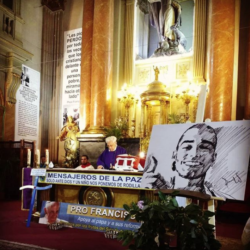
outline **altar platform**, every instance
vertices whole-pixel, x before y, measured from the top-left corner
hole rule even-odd
[[[45,178],[40,178],[38,186],[53,184],[53,188],[48,190],[40,191],[38,192],[37,207],[39,211],[43,200],[52,200],[61,202],[74,203],[111,207],[122,208],[124,204],[130,204],[132,201],[136,202],[142,197],[148,196],[153,197],[153,190],[146,190],[141,188],[141,184],[142,172],[134,171],[99,170],[80,170],[60,168],[55,168],[51,169],[47,169],[46,176]]]

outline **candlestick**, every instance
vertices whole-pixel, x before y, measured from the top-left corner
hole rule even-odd
[[[50,164],[49,163],[49,150],[47,148],[45,151],[46,161],[46,165]]]
[[[27,149],[27,165],[29,168],[31,161],[31,150],[29,149]]]
[[[39,166],[40,164],[40,151],[38,148],[36,151],[36,165]]]

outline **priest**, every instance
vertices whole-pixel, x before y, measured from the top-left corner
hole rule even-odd
[[[116,158],[118,155],[125,154],[127,153],[125,149],[117,145],[117,139],[115,136],[111,136],[106,138],[107,147],[99,157],[97,163],[97,169],[114,169]]]

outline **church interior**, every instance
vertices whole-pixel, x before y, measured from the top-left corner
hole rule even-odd
[[[144,168],[152,129],[154,125],[250,120],[250,0],[244,0],[54,0],[0,0],[0,179],[0,200],[3,204],[0,209],[0,249],[97,249],[104,245],[109,249],[126,249],[118,242],[104,238],[103,233],[90,231],[84,236],[83,230],[73,229],[51,232],[32,220],[31,228],[48,238],[48,243],[44,242],[42,235],[38,236],[25,227],[29,207],[23,208],[23,196],[18,188],[24,185],[25,169],[39,168],[43,156],[46,161],[46,169],[50,174],[57,170],[63,173],[75,173],[74,169],[81,164],[81,157],[86,154],[90,163],[98,173],[97,158],[107,147],[104,139],[108,136],[116,136],[118,145],[124,147],[129,155],[137,157],[139,164]],[[244,249],[241,242],[241,234],[250,214],[250,173],[248,169],[245,197],[243,201],[219,200],[213,203],[216,214],[214,221],[217,236],[222,243],[222,249]],[[88,195],[92,190],[80,185],[53,185],[51,190],[37,191],[35,210],[40,211],[43,200],[95,205],[95,203],[88,203]],[[95,192],[99,192],[103,200],[96,205],[122,208],[123,204],[139,200],[141,190],[91,187]],[[1,246],[5,241],[36,245],[37,248],[30,248],[23,246]],[[82,241],[88,241],[88,237],[93,241],[83,248]],[[152,198],[152,192],[144,190],[143,194]],[[45,186],[47,182],[39,181],[41,186]],[[16,230],[13,216],[17,218]],[[70,243],[75,238],[77,246]],[[32,234],[32,240],[24,235]],[[53,237],[57,239],[57,243],[53,241]]]

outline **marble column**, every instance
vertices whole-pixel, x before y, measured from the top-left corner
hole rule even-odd
[[[193,45],[194,49],[193,62],[193,78],[195,82],[205,82],[205,76],[204,78],[205,70],[205,60],[206,32],[206,28],[205,30],[206,24],[206,9],[207,1],[205,0],[196,0],[195,3],[194,27],[194,38]]]
[[[147,107],[147,122],[146,120],[147,124],[147,128],[146,130],[147,136],[149,136],[151,132],[152,128],[153,121],[152,123],[153,117],[152,110],[152,106],[149,104]]]
[[[160,101],[160,120],[159,124],[164,124],[165,122],[165,108],[166,102],[164,101]]]
[[[59,152],[59,141],[60,140],[56,139],[59,135],[61,131],[61,118],[62,120],[61,111],[61,106],[62,102],[61,95],[62,72],[61,63],[63,59],[63,43],[61,42],[63,39],[63,34],[64,34],[62,25],[63,19],[63,10],[53,11],[52,17],[53,15],[53,22],[54,30],[52,34],[53,36],[53,43],[52,45],[53,49],[52,53],[53,57],[53,62],[51,66],[52,74],[50,79],[51,85],[52,94],[50,104],[50,110],[48,124],[49,125],[48,130],[48,145],[50,157],[50,161],[54,162],[58,162]],[[50,45],[51,47],[51,42]]]
[[[210,81],[209,90],[209,95],[207,101],[206,117],[210,117],[212,121],[222,121],[231,120],[232,100],[233,72],[234,61],[235,21],[235,0],[228,0],[226,3],[222,0],[209,0],[210,8],[208,19],[211,27],[210,40],[210,47],[209,54],[210,60],[208,68],[208,73]]]
[[[90,125],[89,133],[96,133],[94,134],[102,133],[103,131],[102,127],[110,125],[111,119],[111,97],[112,75],[113,41],[113,8],[114,4],[113,0],[95,0],[94,11],[93,38],[92,60],[91,79],[91,102]]]
[[[40,123],[41,145],[41,152],[44,152],[48,148],[49,142],[49,135],[48,137],[49,131],[50,107],[50,103],[52,99],[53,71],[53,47],[54,23],[54,15],[52,11],[48,7],[44,6],[43,9],[43,19],[42,42],[42,48],[41,53],[42,61],[47,63],[42,63],[41,68],[41,85],[40,89],[41,93],[40,98]]]
[[[94,7],[94,1],[84,1],[83,13],[82,30],[82,40],[81,63],[81,82],[80,87],[81,91],[80,96],[80,128],[87,132],[87,130],[90,125],[90,121],[91,95],[91,80],[92,58],[92,47],[93,29]]]
[[[135,1],[133,0],[126,0],[125,23],[125,45],[124,64],[124,81],[129,84],[133,83],[132,82],[133,76],[133,69],[134,53],[133,48],[134,28],[134,23]]]
[[[145,105],[143,102],[141,105],[141,117],[140,132],[140,137],[144,137],[144,126],[145,120],[144,122],[145,116]]]

